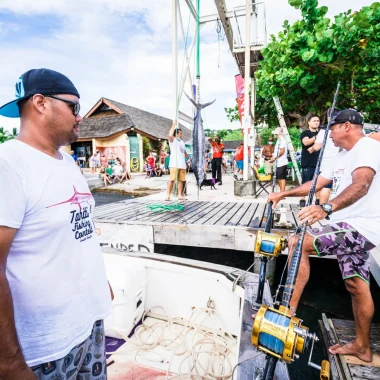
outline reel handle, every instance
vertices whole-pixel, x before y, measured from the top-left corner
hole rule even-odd
[[[330,364],[328,360],[323,360],[321,364],[320,376],[320,380],[330,380]]]

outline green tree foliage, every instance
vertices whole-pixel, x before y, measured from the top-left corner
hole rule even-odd
[[[239,141],[243,140],[244,137],[241,129],[237,129],[235,130],[229,130],[230,132],[222,139],[225,141]]]
[[[318,0],[289,0],[289,4],[302,12],[302,19],[291,25],[286,20],[278,37],[271,35],[271,41],[263,52],[264,59],[255,75],[259,94],[256,111],[259,118],[272,113],[265,104],[272,103],[272,96],[278,96],[282,101],[284,112],[293,123],[311,111],[324,115],[331,103],[337,82],[341,80],[338,108],[354,107],[366,114],[367,122],[378,122],[380,118],[380,100],[378,96],[380,79],[380,66],[378,62],[380,55],[380,3],[376,2],[353,13],[349,10],[336,16],[334,22],[325,17],[328,7],[318,7]]]
[[[6,128],[0,127],[0,143],[3,143],[7,141],[16,138],[18,134],[17,128],[13,128],[11,133],[8,131],[4,129]]]
[[[152,147],[150,139],[145,136],[142,136],[142,138],[143,154],[144,160],[148,155],[149,157],[150,152],[152,151]]]
[[[288,131],[295,151],[299,150],[301,147],[300,135],[301,133],[299,129],[297,128],[289,128]],[[261,145],[265,145],[268,144],[269,136],[273,136],[272,131],[276,128],[274,127],[270,127],[268,128],[264,128],[259,132],[260,142]]]

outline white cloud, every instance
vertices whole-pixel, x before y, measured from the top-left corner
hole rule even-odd
[[[173,117],[172,103],[171,10],[171,0],[37,0],[1,0],[0,13],[4,11],[3,20],[0,24],[0,37],[2,44],[0,67],[0,105],[13,99],[15,81],[22,73],[32,68],[45,67],[60,71],[69,77],[80,90],[83,115],[103,96],[168,117]],[[240,123],[230,124],[225,116],[224,107],[234,107],[235,92],[234,75],[239,73],[225,40],[219,43],[214,23],[209,23],[202,29],[201,62],[201,98],[203,102],[216,99],[215,103],[203,111],[205,125],[210,129],[238,127]],[[299,12],[290,7],[285,0],[266,0],[268,33],[278,33],[285,18],[292,22],[301,17]],[[24,31],[24,25],[16,22],[18,17],[29,18],[43,17],[46,22],[53,17],[59,20],[45,33],[41,32],[42,25],[35,25],[36,35],[32,33],[21,37],[18,43],[7,43],[7,38]],[[331,15],[341,12],[343,6],[332,0],[321,0],[320,4],[329,6]],[[217,13],[213,0],[202,2],[201,15]],[[357,0],[345,0],[344,9],[357,8],[373,2],[370,0],[362,0],[360,6]],[[185,34],[190,16],[183,0],[181,1]],[[0,118],[0,125],[11,128],[18,124],[18,120]],[[185,97],[181,103],[181,110],[190,115],[193,109]],[[179,29],[179,70],[182,66],[183,52],[182,35]],[[244,4],[244,0],[226,0],[228,8]],[[190,17],[189,40],[194,35],[194,21]],[[191,66],[193,80],[195,76],[193,62]],[[14,16],[9,22],[5,21],[8,15]],[[189,83],[184,89],[189,93]]]

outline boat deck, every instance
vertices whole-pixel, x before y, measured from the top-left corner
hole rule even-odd
[[[338,319],[327,319],[323,314],[323,320],[319,322],[319,326],[322,332],[324,342],[331,366],[331,380],[371,380],[380,379],[380,324],[372,324],[371,333],[371,348],[373,355],[373,359],[372,363],[366,363],[353,356],[345,355],[333,355],[329,354],[327,348],[336,343],[344,344],[355,340],[355,326],[354,321]]]
[[[266,221],[266,204],[255,201],[249,202],[235,202],[187,201],[181,202],[185,207],[184,211],[173,211],[158,212],[150,211],[147,206],[156,204],[163,205],[175,205],[177,201],[162,201],[142,199],[135,199],[113,203],[95,208],[95,219],[99,235],[104,237],[103,245],[111,244],[116,248],[115,244],[121,245],[142,251],[139,247],[145,246],[149,252],[154,252],[154,244],[180,245],[248,251],[252,251],[257,229],[264,229]],[[282,203],[282,207],[287,209],[286,214],[287,228],[276,228],[276,213],[273,231],[285,236],[296,229],[298,225],[297,214],[299,210],[298,206]],[[113,224],[112,234],[118,234],[116,225],[123,225],[124,237],[120,236],[116,239],[111,239],[111,234],[108,230],[106,224]]]
[[[252,315],[258,308],[255,303],[258,287],[259,275],[234,268],[205,262],[152,253],[148,254],[133,252],[128,252],[112,249],[102,249],[105,256],[114,255],[134,257],[143,260],[150,260],[150,267],[161,267],[165,269],[167,281],[171,272],[164,264],[177,264],[181,267],[180,271],[183,277],[195,270],[207,271],[221,277],[216,280],[225,287],[234,289],[234,284],[244,289],[242,311],[239,338],[237,342],[239,355],[236,356],[234,379],[243,380],[250,380],[258,378],[265,364],[266,354],[256,349],[251,343],[251,339],[253,320]],[[147,367],[143,365],[143,357],[137,356],[134,351],[124,357],[115,353],[123,351],[129,347],[112,344],[115,339],[109,338],[106,352],[111,353],[110,364],[107,370],[109,380],[116,380],[123,379],[162,380],[173,377],[177,379],[178,375],[165,376],[169,361],[164,361],[159,363],[156,359],[155,369],[151,366]],[[276,366],[275,379],[280,380],[290,380],[287,365],[281,360]],[[266,281],[263,294],[263,304],[273,306],[273,301],[268,282]],[[170,287],[170,296],[165,296],[165,299],[173,299],[176,290],[180,289],[177,283],[177,287]],[[217,311],[222,307],[221,303],[216,302]],[[206,292],[210,292],[212,288],[210,281]],[[202,277],[198,273],[196,279],[202,282]],[[190,298],[183,295],[182,300]],[[165,280],[159,283],[161,287]],[[190,291],[195,292],[195,286]],[[182,367],[186,368],[187,363]],[[159,300],[155,300],[159,305]],[[138,358],[139,363],[135,363]]]

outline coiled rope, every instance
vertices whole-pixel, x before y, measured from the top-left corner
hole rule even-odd
[[[136,351],[135,359],[137,363],[137,356],[141,351],[145,360],[162,363],[166,360],[161,355],[150,351],[159,346],[172,354],[166,372],[166,379],[173,379],[177,378],[184,379],[226,380],[231,378],[233,369],[232,362],[235,358],[236,339],[231,335],[220,330],[204,327],[203,323],[210,317],[216,317],[220,320],[212,305],[206,308],[194,308],[189,320],[177,317],[173,318],[169,317],[163,307],[157,306],[145,311],[142,318],[142,324],[136,328],[134,334],[131,339],[119,332],[119,333],[127,343],[134,347],[129,349],[120,349],[115,352],[110,352],[106,354],[121,355],[125,353]],[[153,323],[146,321],[146,314],[156,309],[162,310],[167,321],[157,320]],[[178,374],[170,374],[170,369],[175,356],[183,356],[178,368]],[[187,372],[182,369],[187,362]]]

